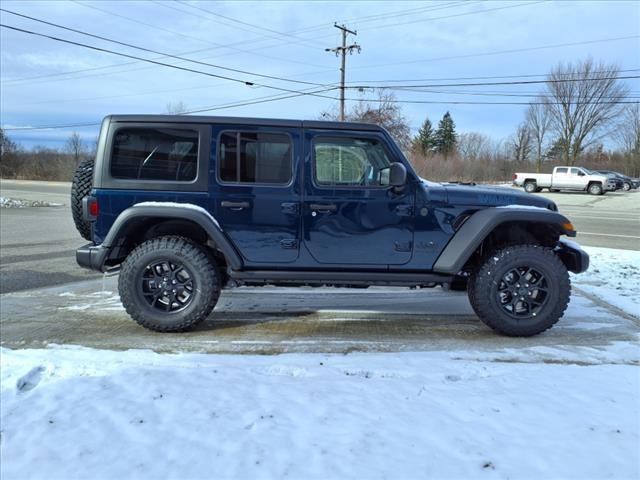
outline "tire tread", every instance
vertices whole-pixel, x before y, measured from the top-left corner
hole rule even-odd
[[[150,240],[141,244],[130,253],[122,265],[118,285],[120,297],[127,313],[140,325],[148,329],[159,332],[182,332],[190,329],[205,319],[211,312],[217,303],[220,293],[220,278],[213,257],[202,247],[188,238],[177,236],[162,236]],[[199,288],[204,295],[204,299],[198,307],[177,322],[169,324],[154,322],[150,315],[141,308],[134,293],[136,287],[134,271],[141,258],[149,252],[169,250],[181,253],[183,257],[188,257],[196,269],[203,273],[204,282]]]

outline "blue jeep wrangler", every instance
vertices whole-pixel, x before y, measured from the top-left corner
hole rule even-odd
[[[530,336],[552,327],[564,313],[570,298],[569,270],[578,274],[588,268],[589,257],[579,246],[563,238],[577,233],[551,200],[502,188],[435,183],[419,178],[384,128],[369,124],[223,117],[116,115],[103,119],[95,162],[80,165],[74,178],[72,196],[74,219],[81,234],[92,242],[76,250],[79,265],[101,272],[119,272],[119,293],[126,311],[142,326],[161,332],[184,331],[205,319],[215,306],[222,288],[243,285],[305,286],[313,285],[365,287],[373,285],[467,289],[472,308],[483,322],[503,335]]]

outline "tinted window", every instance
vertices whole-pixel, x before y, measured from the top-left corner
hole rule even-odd
[[[240,183],[289,184],[292,176],[292,149],[291,142],[288,136],[284,134],[237,132],[225,132],[221,134],[219,145],[218,165],[219,179],[225,182]]]
[[[197,170],[198,144],[198,131],[167,128],[126,128],[117,130],[114,139],[111,161],[111,174],[114,178],[129,179],[172,181],[191,181],[196,178]]]
[[[338,138],[325,138],[319,137],[314,142],[315,181],[320,185],[349,186],[381,186],[381,176],[385,175],[385,170],[391,162],[382,144],[376,139]]]
[[[568,168],[557,168],[556,173],[561,174],[567,174],[568,172]]]

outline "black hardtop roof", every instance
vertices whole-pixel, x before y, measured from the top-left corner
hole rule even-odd
[[[344,122],[313,120],[298,120],[244,117],[208,116],[182,115],[151,115],[145,114],[137,115],[128,114],[124,115],[109,115],[104,119],[113,121],[124,122],[179,123],[246,125],[300,128],[354,130],[380,131],[384,129],[376,124],[353,122]]]

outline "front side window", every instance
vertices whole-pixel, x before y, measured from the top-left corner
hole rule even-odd
[[[188,130],[168,128],[123,128],[116,131],[114,138],[111,159],[111,177],[122,179],[172,181],[194,181],[197,174],[198,145],[199,141],[198,132],[194,130]]]
[[[318,185],[337,186],[382,186],[385,182],[385,176],[391,163],[389,156],[380,141],[376,139],[367,138],[319,137],[314,140],[314,162],[315,180]]]
[[[288,184],[292,177],[292,146],[289,136],[285,134],[245,132],[225,132],[220,135],[218,162],[218,174],[221,181],[231,183],[284,184]]]
[[[581,172],[582,171],[576,168],[571,168],[571,175],[580,175]]]

